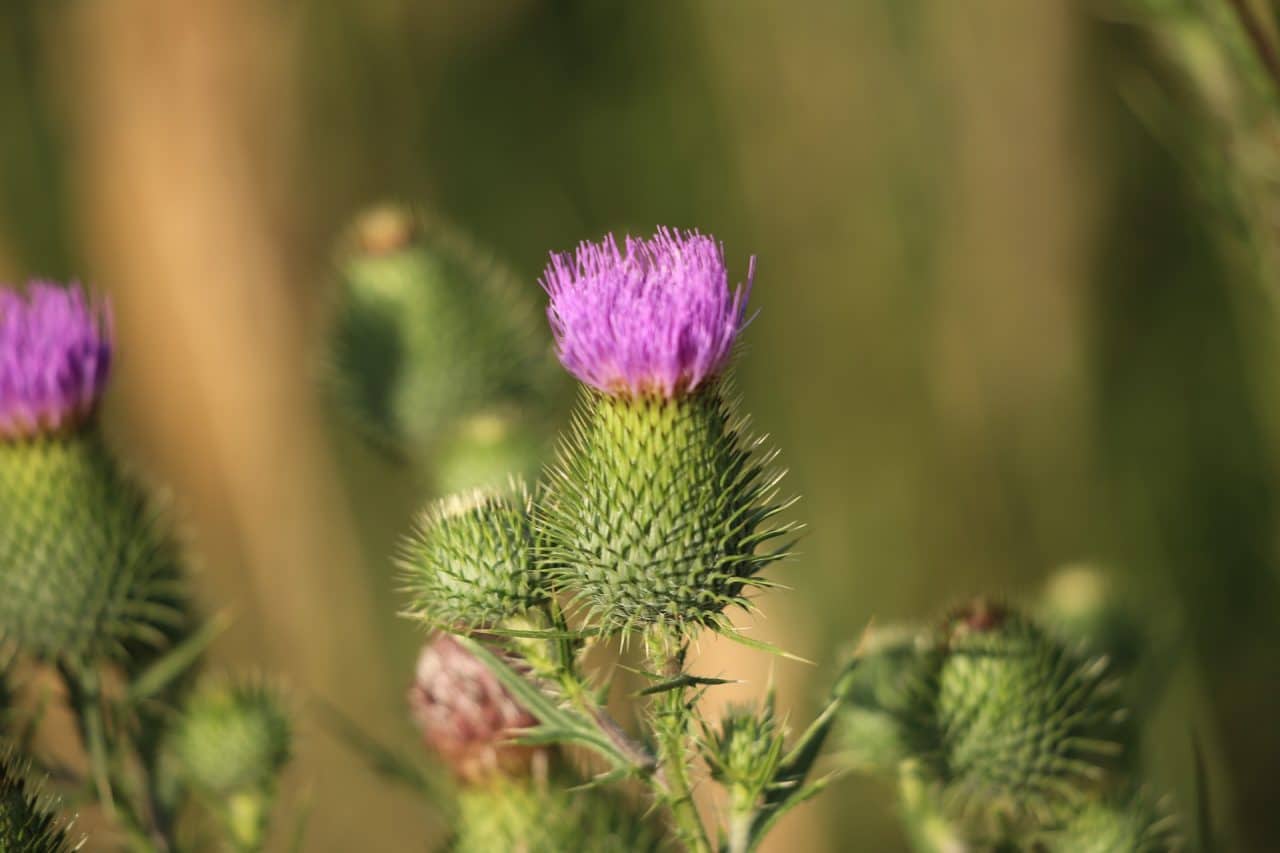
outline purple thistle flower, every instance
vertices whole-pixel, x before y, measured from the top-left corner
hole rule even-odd
[[[663,227],[648,241],[627,236],[623,253],[611,234],[598,243],[582,242],[574,253],[553,254],[540,282],[550,297],[548,314],[560,361],[580,381],[614,397],[657,395],[668,399],[690,393],[725,370],[735,341],[745,324],[745,312],[755,268],[755,258],[751,257],[745,284],[730,290],[722,244],[696,231],[681,232]]]
[[[105,301],[89,297],[79,285],[62,286],[43,282],[31,282],[24,293],[0,286],[0,440],[16,440],[69,429],[81,423],[94,409],[104,389],[112,361],[111,322],[109,307]]]

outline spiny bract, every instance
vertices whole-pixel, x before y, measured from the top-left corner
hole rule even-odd
[[[131,646],[161,646],[181,614],[176,607],[180,570],[178,551],[157,508],[139,486],[122,472],[94,429],[66,437],[51,437],[0,443],[0,637],[10,639],[32,655],[75,662],[103,656],[121,658]]]
[[[176,724],[172,737],[172,750],[185,777],[197,790],[215,797],[229,797],[239,793],[269,790],[291,755],[292,727],[285,699],[279,689],[258,679],[215,678],[204,683],[189,698]]]
[[[784,554],[785,547],[757,552],[760,545],[792,531],[792,526],[766,524],[786,505],[776,502],[779,475],[765,471],[773,456],[761,454],[716,388],[672,400],[655,397],[614,398],[587,390],[553,472],[539,519],[548,541],[542,562],[556,584],[570,593],[589,624],[609,632],[653,625],[720,626],[725,607],[748,604],[745,587],[766,585],[757,572]]]
[[[523,485],[515,482],[510,490],[502,492],[476,492],[444,499],[428,509],[419,529],[405,547],[402,560],[412,601],[410,613],[431,625],[446,628],[471,628],[494,627],[535,607],[543,595],[534,563],[534,545],[529,499]]]
[[[17,757],[10,747],[0,747],[0,853],[69,853],[78,847],[68,840],[65,823],[56,815],[54,801],[39,793],[30,776],[29,769],[24,761]]]
[[[979,601],[954,613],[947,622],[939,670],[936,675],[935,719],[937,759],[947,806],[965,816],[982,815],[1005,822],[1026,819],[1043,824],[1061,804],[1073,803],[1099,788],[1122,754],[1124,711],[1117,705],[1115,683],[1106,679],[1104,660],[1081,661],[1027,619],[998,605]]]
[[[495,781],[493,786],[466,789],[460,794],[457,834],[452,847],[453,853],[492,853],[496,851],[519,851],[523,853],[641,853],[663,849],[660,836],[622,799],[600,788],[572,790],[560,780],[553,779],[549,784]]]

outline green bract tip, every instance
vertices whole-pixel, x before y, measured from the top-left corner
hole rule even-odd
[[[56,814],[54,801],[40,793],[31,779],[28,765],[14,753],[10,747],[0,747],[0,853],[69,853],[78,847],[70,842],[67,836],[66,825]]]
[[[1076,802],[1097,789],[1116,767],[1123,748],[1125,713],[1116,702],[1116,683],[1105,678],[1105,660],[1080,660],[1031,622],[1002,606],[980,601],[956,611],[947,621],[936,685],[934,713],[938,760],[947,804],[958,806],[960,814],[983,814],[1008,821],[1026,818],[1041,824],[1059,805]]]
[[[330,341],[330,381],[336,395],[367,435],[386,448],[412,458],[420,458],[445,435],[456,420],[495,405],[541,405],[554,370],[549,342],[542,334],[536,304],[508,271],[445,225],[397,208],[378,208],[358,220],[341,264],[341,290]]]
[[[464,789],[460,794],[457,834],[452,847],[453,853],[491,853],[495,851],[520,851],[524,853],[634,853],[664,849],[660,835],[646,824],[625,801],[601,789],[573,790],[557,787],[554,780],[549,784],[498,781],[493,786]]]
[[[793,526],[767,523],[786,505],[776,501],[780,475],[765,471],[773,455],[756,453],[759,443],[745,435],[745,425],[715,388],[682,397],[611,397],[588,390],[564,442],[539,517],[548,545],[542,562],[556,583],[570,593],[590,624],[609,633],[654,625],[687,628],[723,625],[723,609],[732,605],[748,606],[746,588],[766,585],[757,573],[785,554],[786,547],[758,552],[761,545],[793,531]]]
[[[412,600],[410,614],[433,626],[450,629],[494,627],[529,610],[544,598],[534,563],[534,547],[529,496],[524,486],[517,481],[505,492],[479,491],[444,499],[427,510],[417,531],[405,547],[402,562]]]
[[[181,570],[177,550],[160,513],[137,483],[124,474],[94,429],[66,436],[0,443],[0,636],[34,655],[77,663],[100,657],[124,658],[141,648],[163,646],[182,617],[178,603]]]
[[[258,679],[238,680],[219,678],[205,682],[189,697],[172,733],[172,749],[185,777],[194,788],[211,797],[230,799],[237,795],[269,792],[291,754],[292,727],[284,696],[279,689]]]

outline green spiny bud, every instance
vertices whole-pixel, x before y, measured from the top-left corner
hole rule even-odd
[[[785,734],[775,715],[773,696],[771,692],[761,707],[747,706],[729,706],[717,730],[708,738],[707,753],[711,776],[728,790],[733,813],[751,813],[774,781],[784,753]]]
[[[474,489],[499,487],[514,475],[521,477],[537,477],[544,460],[545,429],[520,412],[511,410],[491,410],[463,419],[443,441],[435,455],[435,485],[438,494],[452,494]]]
[[[53,435],[0,443],[0,636],[36,656],[80,662],[99,657],[126,658],[141,647],[161,647],[181,615],[174,605],[180,583],[180,566],[176,547],[157,509],[137,483],[125,475],[94,429],[67,435]]]
[[[775,501],[780,476],[765,472],[772,455],[761,457],[732,408],[714,388],[672,398],[656,396],[611,396],[587,391],[559,455],[541,517],[549,542],[544,563],[558,584],[571,593],[591,624],[609,632],[648,626],[690,627],[722,625],[724,609],[731,605],[747,606],[746,588],[767,585],[756,574],[783,555],[785,547],[757,554],[760,545],[792,531],[791,525],[773,526],[766,523],[784,507]]]
[[[172,748],[185,777],[194,788],[216,799],[229,799],[238,794],[268,792],[291,755],[292,727],[284,696],[279,689],[258,679],[232,679],[220,678],[204,682],[188,699],[173,732]]]
[[[1173,853],[1184,848],[1177,830],[1177,821],[1156,804],[1140,794],[1133,794],[1124,798],[1111,798],[1087,802],[1067,820],[1059,830],[1044,834],[1043,847],[1049,853]]]
[[[431,625],[448,628],[489,628],[522,614],[543,599],[535,566],[529,495],[519,482],[507,492],[478,492],[447,498],[428,508],[418,530],[406,546],[402,560],[412,601],[410,613]]]
[[[924,632],[910,627],[893,626],[886,628],[868,628],[855,653],[857,664],[850,672],[850,682],[841,711],[839,729],[840,759],[846,765],[860,771],[890,771],[896,769],[900,762],[928,748],[931,718],[930,686],[937,661],[936,652]]]
[[[0,749],[0,853],[68,853],[78,847],[68,840],[66,825],[56,814],[54,801],[40,794],[33,782],[27,764],[7,746]]]
[[[1125,715],[1115,700],[1116,684],[1105,678],[1105,660],[1082,661],[1028,620],[1000,605],[978,601],[951,614],[945,625],[941,661],[936,676],[935,721],[938,759],[947,801],[965,815],[979,814],[1010,825],[1026,819],[1043,822],[1057,805],[1078,801],[1106,779],[1123,751],[1122,726]]]
[[[550,783],[499,781],[492,786],[469,788],[460,792],[457,834],[453,846],[454,853],[491,853],[495,851],[520,851],[524,853],[640,853],[662,849],[661,835],[639,818],[634,809],[622,799],[602,789],[571,790]]]
[[[550,349],[539,333],[537,307],[511,275],[446,226],[398,208],[378,208],[357,221],[342,267],[342,291],[331,342],[331,381],[336,394],[370,436],[388,448],[410,456],[420,456],[445,434],[455,419],[497,404],[537,404],[551,375]]]

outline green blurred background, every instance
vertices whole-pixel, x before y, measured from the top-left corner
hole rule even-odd
[[[1103,566],[1141,605],[1173,677],[1151,734],[1152,787],[1193,803],[1192,743],[1204,746],[1215,818],[1243,850],[1275,850],[1280,829],[1274,782],[1280,767],[1280,384],[1267,191],[1278,183],[1268,97],[1240,84],[1214,39],[1238,37],[1206,1],[1133,4],[1047,0],[867,0],[810,3],[520,0],[5,0],[0,26],[0,280],[80,277],[114,296],[122,351],[109,423],[152,477],[167,484],[183,505],[205,602],[239,615],[217,657],[286,675],[304,696],[324,696],[399,750],[419,749],[402,702],[419,634],[401,619],[389,555],[416,504],[415,486],[338,426],[314,390],[316,356],[333,287],[332,241],[359,208],[385,199],[427,203],[489,245],[533,287],[547,253],[614,229],[695,226],[723,237],[736,275],[758,254],[757,309],[740,371],[748,410],[783,450],[810,534],[782,578],[797,589],[768,598],[759,634],[819,663],[809,668],[707,644],[704,667],[779,683],[796,715],[811,709],[836,655],[868,622],[929,617],[957,598],[983,590],[1031,601],[1053,568],[1080,560]],[[289,798],[313,812],[309,851],[421,849],[439,828],[414,798],[384,785],[316,725],[307,726]],[[783,824],[775,850],[901,850],[889,784],[853,780]]]

